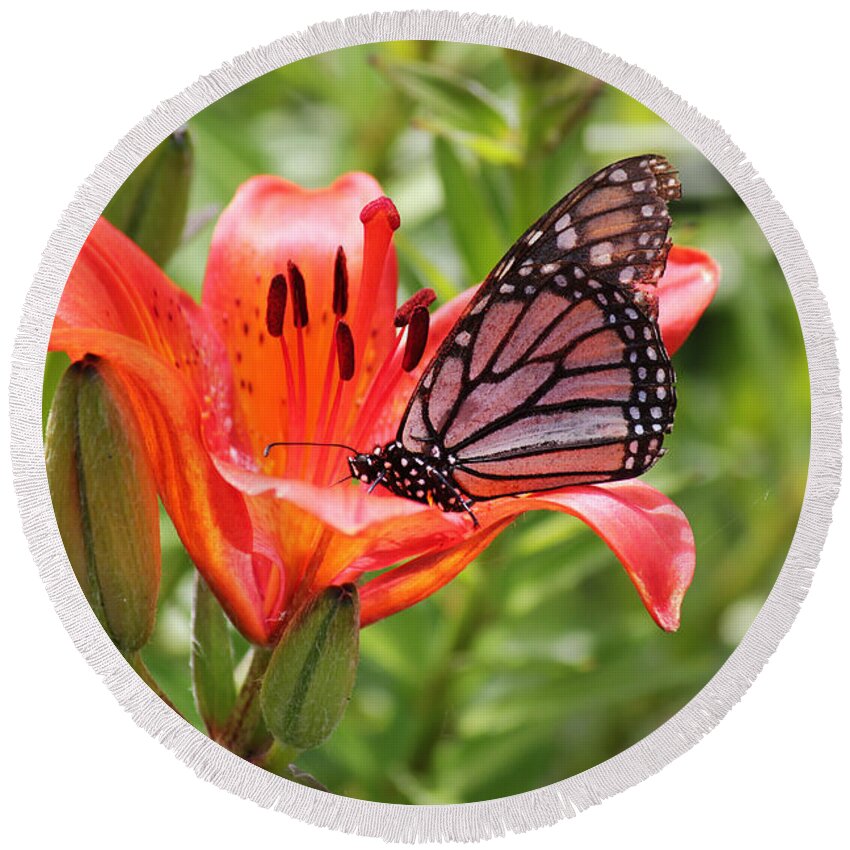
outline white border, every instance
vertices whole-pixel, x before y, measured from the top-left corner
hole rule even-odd
[[[424,11],[363,16],[319,25],[238,57],[160,106],[126,136],[83,185],[52,236],[27,299],[15,347],[11,386],[12,456],[20,508],[29,545],[59,616],[82,654],[141,726],[168,746],[201,776],[232,792],[311,823],[392,840],[474,840],[511,831],[518,832],[556,822],[646,778],[693,745],[739,700],[789,627],[807,590],[825,537],[839,481],[840,439],[838,374],[832,325],[807,254],[788,217],[725,133],[643,71],[578,40],[544,28],[495,17]],[[757,619],[727,663],[683,710],[641,742],[597,767],[546,788],[499,800],[452,806],[393,806],[325,795],[271,775],[219,747],[164,706],[136,676],[107,639],[78,587],[56,529],[43,464],[40,395],[47,339],[61,291],[72,264],[97,216],[128,174],[162,138],[208,104],[241,85],[283,64],[341,47],[384,40],[428,38],[504,46],[565,62],[623,90],[653,109],[697,147],[720,170],[750,208],[780,261],[800,313],[811,376],[813,429],[809,481],[798,528],[783,570]]]

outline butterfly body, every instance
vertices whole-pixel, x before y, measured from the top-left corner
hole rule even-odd
[[[647,155],[614,163],[586,180],[530,227],[501,260],[481,286],[422,373],[393,442],[348,459],[352,476],[374,487],[381,485],[400,496],[435,505],[446,511],[467,511],[477,501],[642,475],[663,453],[662,438],[672,427],[676,401],[673,370],[658,329],[655,287],[663,272],[669,247],[667,201],[681,196],[675,171],[663,157]]]
[[[424,503],[436,505],[445,511],[454,512],[467,511],[472,503],[455,484],[453,470],[457,461],[456,457],[444,455],[439,446],[435,444],[427,454],[409,451],[397,440],[382,447],[378,446],[371,454],[359,454],[348,459],[349,466],[352,477],[370,485],[370,490],[379,484],[397,495]]]

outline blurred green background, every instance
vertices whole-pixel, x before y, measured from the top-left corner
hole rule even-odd
[[[308,186],[324,186],[349,169],[373,172],[400,210],[402,226],[396,235],[403,298],[420,286],[432,286],[443,300],[481,279],[528,224],[588,174],[615,159],[649,151],[666,155],[680,170],[685,197],[673,207],[673,242],[698,247],[712,254],[724,270],[718,296],[677,358],[679,405],[668,454],[646,479],[674,499],[692,521],[698,564],[678,634],[663,634],[646,613],[623,570],[601,540],[576,520],[554,515],[525,515],[453,584],[415,608],[365,629],[357,685],[345,718],[328,743],[297,761],[335,793],[377,801],[424,804],[474,801],[522,792],[568,777],[610,758],[657,728],[700,690],[732,652],[762,605],[783,563],[797,522],[807,474],[810,411],[806,359],[794,305],[776,259],[743,203],[701,154],[653,113],[619,91],[558,63],[496,48],[447,43],[405,42],[352,48],[297,62],[243,87],[197,115],[188,124],[189,167],[168,178],[175,187],[189,180],[187,220],[181,241],[163,248],[168,275],[198,298],[214,221],[241,182],[258,173],[274,173]],[[157,628],[143,658],[176,705],[200,726],[192,700],[189,667],[192,566],[167,518],[163,515],[163,581]],[[45,411],[65,362],[51,354],[45,378]],[[244,654],[247,645],[234,633],[236,651]]]

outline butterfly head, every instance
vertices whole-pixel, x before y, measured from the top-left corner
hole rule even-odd
[[[347,458],[350,473],[352,478],[367,484],[374,484],[386,469],[385,449],[377,445],[372,453],[358,453]]]

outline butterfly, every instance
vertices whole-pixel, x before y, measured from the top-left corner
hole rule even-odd
[[[655,286],[663,274],[670,245],[668,202],[682,196],[677,172],[663,156],[647,154],[613,163],[589,177],[528,228],[489,274],[422,373],[392,443],[347,458],[351,476],[375,488],[379,485],[400,496],[438,506],[445,511],[466,511],[477,525],[472,506],[478,501],[576,485],[633,478],[647,471],[663,453],[663,436],[672,429],[676,402],[674,373],[658,329]]]

